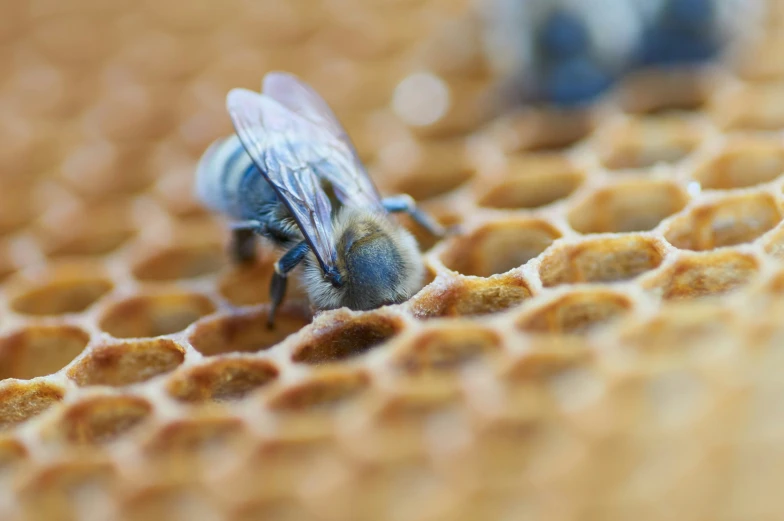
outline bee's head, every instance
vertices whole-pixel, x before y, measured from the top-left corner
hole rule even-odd
[[[305,269],[304,281],[312,303],[317,309],[328,309],[347,307],[354,310],[369,310],[385,305],[403,302],[412,296],[421,286],[423,275],[423,267],[416,241],[405,229],[381,216],[354,210],[342,210],[335,221],[335,241],[337,253],[337,274],[341,282],[340,287],[336,287],[329,278],[324,276],[317,262],[308,262]]]

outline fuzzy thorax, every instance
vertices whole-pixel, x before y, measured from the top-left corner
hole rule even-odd
[[[424,270],[416,241],[406,230],[383,215],[378,215],[365,211],[343,208],[333,222],[337,256],[337,267],[344,284],[337,289],[327,280],[312,254],[308,259],[302,276],[312,304],[318,309],[333,309],[345,307],[355,310],[366,310],[405,301],[421,288]]]

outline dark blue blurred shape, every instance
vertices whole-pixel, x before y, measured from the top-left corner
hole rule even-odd
[[[720,51],[722,42],[716,29],[717,15],[713,0],[666,0],[661,10],[647,22],[643,30],[641,42],[637,57],[638,64],[643,66],[692,64],[712,59]]]

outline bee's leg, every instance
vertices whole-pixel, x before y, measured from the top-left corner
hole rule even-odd
[[[242,264],[253,263],[256,259],[256,232],[261,224],[257,221],[239,221],[231,224],[232,235],[232,239],[230,247],[230,253],[233,259],[237,263]]]
[[[393,213],[403,212],[407,214],[420,226],[436,237],[442,237],[447,234],[447,230],[439,223],[429,215],[418,207],[411,196],[404,194],[392,196],[383,199],[382,203],[384,207],[388,212]]]
[[[304,258],[309,248],[307,242],[303,240],[286,252],[274,265],[274,271],[271,282],[270,289],[270,294],[271,302],[267,325],[270,330],[273,326],[276,313],[284,298],[286,290],[288,273],[292,271]]]

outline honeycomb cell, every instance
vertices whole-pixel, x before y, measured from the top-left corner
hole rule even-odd
[[[608,168],[613,170],[646,168],[661,163],[674,163],[682,159],[698,146],[702,138],[701,131],[693,124],[681,118],[660,116],[637,120],[621,126],[598,143],[601,162]]]
[[[501,209],[530,209],[542,207],[563,199],[567,197],[583,183],[585,176],[580,170],[566,163],[559,167],[541,168],[527,165],[523,162],[513,161],[509,167],[503,180],[483,191],[478,200],[478,206]]]
[[[91,396],[71,405],[64,411],[57,425],[52,432],[53,436],[61,437],[70,443],[92,445],[113,441],[140,424],[151,415],[153,409],[151,404],[142,398],[131,396]]]
[[[389,340],[402,331],[404,324],[400,318],[380,313],[368,313],[361,315],[341,320],[336,320],[332,325],[316,329],[309,332],[302,344],[296,347],[292,356],[293,361],[308,364],[318,364],[341,361],[364,354]]]
[[[769,182],[775,179],[784,172],[784,146],[777,140],[762,138],[736,139],[727,144],[721,154],[704,165],[698,168],[694,175],[694,179],[705,189],[711,189],[724,190],[747,187]]]
[[[532,293],[526,281],[519,274],[511,273],[502,276],[498,276],[487,279],[464,279],[454,280],[447,284],[442,281],[433,284],[427,287],[415,296],[409,303],[410,308],[415,317],[422,319],[445,317],[472,316],[479,316],[502,312],[519,304],[530,297]]]
[[[625,294],[602,289],[574,291],[561,296],[554,300],[527,311],[517,322],[517,327],[525,331],[539,333],[568,334],[581,334],[594,327],[619,317],[633,309],[633,302]]]
[[[780,82],[766,82],[745,85],[739,90],[726,97],[718,97],[711,108],[714,118],[721,127],[728,130],[743,131],[776,131],[784,126],[784,113],[779,109],[784,101],[784,93]]]
[[[199,277],[215,272],[225,263],[224,252],[218,247],[209,245],[198,247],[174,247],[151,255],[137,263],[132,269],[133,275],[141,281],[166,281]]]
[[[207,356],[233,352],[255,352],[265,350],[277,344],[309,323],[309,315],[284,307],[277,312],[274,329],[269,329],[266,324],[268,308],[251,313],[222,316],[200,322],[196,327],[190,337],[190,342],[198,351]]]
[[[702,251],[751,242],[777,225],[782,219],[781,211],[774,197],[766,193],[755,193],[729,196],[699,206],[673,220],[664,233],[665,239],[677,248],[698,251]]]
[[[97,347],[89,352],[84,358],[68,370],[67,375],[80,386],[101,385],[117,387],[143,382],[153,377],[173,370],[185,360],[185,349],[171,339],[153,339],[116,343]]]
[[[688,254],[681,257],[672,265],[667,267],[660,275],[653,280],[646,282],[646,287],[660,293],[665,300],[687,299],[721,295],[748,284],[754,277],[759,269],[759,264],[756,258],[750,255],[729,251],[718,251],[694,254]]]
[[[11,308],[18,313],[40,316],[76,313],[83,311],[113,289],[113,283],[108,279],[82,268],[73,269],[67,268],[28,282],[19,282],[10,303]]]
[[[565,284],[603,282],[612,282],[628,280],[659,266],[665,255],[664,247],[661,243],[647,236],[623,235],[612,237],[595,238],[579,243],[573,243],[551,248],[543,257],[539,269],[539,273],[543,286],[550,287]]]
[[[28,449],[19,441],[13,438],[6,438],[0,439],[0,469],[5,469],[23,461],[28,457]]]
[[[273,262],[275,258],[271,256],[265,256],[253,265],[235,265],[218,279],[218,288],[221,295],[233,305],[238,306],[249,306],[269,302],[270,298],[270,283],[273,271]],[[292,303],[306,300],[306,295],[297,278],[291,278],[287,287],[286,302]]]
[[[530,348],[523,353],[518,359],[508,366],[502,369],[503,377],[512,382],[528,383],[543,380],[569,369],[582,367],[590,360],[592,352],[579,337],[565,337],[549,336],[534,339]]]
[[[39,414],[63,399],[64,392],[62,388],[43,382],[21,382],[5,381],[0,388],[0,430],[11,427]]]
[[[636,114],[645,114],[660,113],[668,111],[692,111],[700,109],[708,99],[708,78],[701,72],[686,68],[681,69],[657,70],[637,72],[624,79],[618,91],[620,105],[625,112]]]
[[[9,186],[0,196],[0,235],[4,235],[12,233],[19,230],[32,221],[35,217],[36,208],[30,187],[22,187],[16,188]]]
[[[99,322],[101,329],[117,338],[152,337],[170,334],[183,330],[198,319],[213,312],[215,308],[212,302],[205,296],[194,293],[167,293],[132,297],[113,304],[104,312]]]
[[[643,231],[651,230],[667,217],[681,210],[689,200],[687,194],[676,184],[664,181],[644,180],[640,179],[618,183],[595,192],[572,209],[568,215],[569,224],[575,230],[583,234],[596,233],[609,233]]]
[[[162,428],[146,443],[145,448],[149,452],[164,455],[193,453],[207,447],[222,444],[242,434],[245,430],[245,426],[241,420],[234,418],[190,418],[176,421],[166,425]]]
[[[312,512],[308,511],[307,507],[298,503],[292,499],[264,499],[240,506],[233,514],[230,521],[260,521],[264,520],[287,521],[319,521],[319,517]]]
[[[514,219],[489,223],[467,235],[454,238],[448,248],[441,256],[441,260],[447,268],[462,274],[471,276],[486,277],[502,273],[521,266],[544,251],[553,241],[561,236],[560,232],[547,222],[539,220],[520,220]]]
[[[510,154],[525,151],[556,149],[564,148],[574,144],[591,133],[594,127],[594,118],[590,111],[527,108],[511,115],[503,117],[491,126],[488,137],[500,145],[505,152]]]
[[[55,373],[64,367],[83,351],[90,338],[88,333],[77,327],[63,325],[61,326],[29,326],[4,337],[0,341],[0,380],[8,378],[28,379]]]
[[[314,372],[304,381],[298,384],[281,388],[270,397],[268,404],[273,410],[282,411],[299,411],[334,406],[354,396],[367,389],[370,385],[370,378],[365,372],[359,371],[330,370]]]
[[[168,393],[180,401],[194,403],[216,400],[227,400],[238,399],[259,388],[274,381],[278,375],[278,370],[271,362],[247,358],[226,358],[213,360],[197,366],[186,369],[175,374],[171,377],[167,385]]]
[[[437,142],[412,142],[404,141],[394,142],[379,151],[377,164],[374,169],[377,173],[372,176],[384,180],[385,186],[389,186],[388,193],[406,193],[418,201],[428,200],[452,191],[467,182],[476,173],[467,160],[465,142],[461,139]]]
[[[405,372],[416,373],[431,371],[450,370],[482,355],[498,351],[501,345],[501,339],[498,333],[491,330],[483,329],[472,326],[461,326],[457,324],[452,324],[422,332],[408,342],[406,346],[394,355],[394,364]]]

